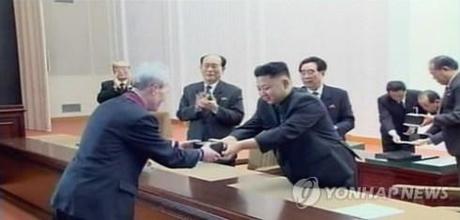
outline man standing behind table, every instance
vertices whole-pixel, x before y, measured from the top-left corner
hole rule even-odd
[[[301,61],[298,68],[303,85],[302,89],[312,94],[321,99],[327,109],[335,128],[344,141],[346,133],[354,128],[355,118],[353,114],[351,103],[347,91],[340,88],[334,87],[324,84],[324,78],[327,68],[327,63],[322,59],[318,57],[308,57]]]
[[[223,56],[215,54],[208,54],[200,57],[200,70],[204,81],[191,84],[185,87],[181,99],[178,110],[176,114],[180,120],[189,122],[189,126],[187,136],[188,140],[195,140],[207,141],[210,139],[218,139],[227,136],[236,126],[240,124],[244,116],[244,112],[241,89],[220,79],[225,70],[227,61]],[[235,166],[236,155],[234,155],[230,158],[223,158],[217,162],[223,164]]]
[[[115,77],[111,80],[102,81],[101,85],[101,89],[97,97],[97,102],[100,103],[104,102],[112,98],[119,96],[125,92],[130,90],[132,87],[130,79],[130,66],[128,62],[124,61],[115,61],[112,65],[113,77]]]
[[[418,104],[418,95],[421,91],[413,90],[407,90],[405,84],[401,81],[388,81],[386,88],[387,93],[378,98],[378,108],[380,125],[380,129],[383,152],[396,151],[400,150],[414,152],[415,150],[413,145],[405,144],[401,144],[400,141],[408,141],[410,135],[416,133],[417,130],[413,127],[409,127],[404,125],[406,114],[411,113],[426,113]]]
[[[428,113],[432,115],[438,114],[441,106],[441,98],[437,92],[430,90],[426,90],[421,92],[418,96],[418,104]]]
[[[259,149],[263,152],[273,150],[282,171],[292,184],[300,180],[310,178],[316,178],[319,187],[356,187],[356,163],[354,159],[355,155],[341,139],[335,129],[325,107],[320,100],[308,93],[293,89],[292,83],[287,65],[283,62],[271,62],[260,66],[255,69],[255,76],[260,97],[255,114],[246,122],[222,140],[228,146],[223,155],[231,155],[245,149]]]
[[[446,56],[437,56],[430,60],[429,65],[429,71],[435,80],[442,85],[445,85],[445,91],[442,98],[440,113],[436,115],[426,115],[423,125],[432,124],[432,127],[426,132],[434,134],[440,131],[442,135],[442,139],[435,139],[436,135],[429,139],[435,144],[437,144],[443,140],[450,155],[454,156],[457,162],[458,184],[460,187],[460,75],[458,72],[458,63],[453,58]]]

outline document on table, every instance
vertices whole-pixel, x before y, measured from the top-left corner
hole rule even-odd
[[[398,209],[394,208],[375,204],[369,203],[363,203],[363,204],[346,207],[340,208],[333,210],[334,211],[339,213],[348,215],[364,219],[374,219],[379,218],[386,217],[403,213],[405,211]]]

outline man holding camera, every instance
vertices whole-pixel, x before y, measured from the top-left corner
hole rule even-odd
[[[189,128],[187,134],[187,140],[193,140],[207,141],[210,139],[219,139],[228,135],[243,119],[244,113],[241,89],[231,84],[222,81],[221,78],[226,66],[226,60],[223,56],[215,54],[208,54],[200,57],[200,68],[204,81],[191,84],[185,87],[183,93],[178,110],[176,114],[180,121],[189,121]],[[219,163],[229,165],[235,165],[236,156],[218,161]]]

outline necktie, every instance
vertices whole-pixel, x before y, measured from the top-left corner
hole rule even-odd
[[[121,91],[125,90],[125,83],[120,83],[120,89]]]
[[[319,96],[319,93],[317,91],[313,91],[312,94],[317,97]]]
[[[205,92],[208,100],[212,100],[212,96],[211,92],[212,86],[208,85],[206,87],[206,91]]]
[[[210,114],[210,111],[206,110],[205,109],[202,113],[202,117],[203,127],[201,140],[203,141],[207,141],[210,135],[210,132],[212,128],[210,128],[209,124],[206,122],[208,121],[207,119]],[[212,100],[213,98],[211,92],[212,86],[208,85],[205,88],[205,93],[207,100]]]

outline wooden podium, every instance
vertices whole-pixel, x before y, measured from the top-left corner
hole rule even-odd
[[[5,0],[0,2],[0,28],[0,34],[1,32],[0,43],[1,47],[0,52],[0,59],[1,63],[0,68],[0,74],[3,78],[0,82],[0,139],[14,137],[25,137],[24,118],[24,108],[22,102],[20,74],[17,43],[15,23],[15,18],[13,4],[13,0]]]
[[[22,105],[0,105],[0,138],[25,137],[24,116],[24,109]]]

